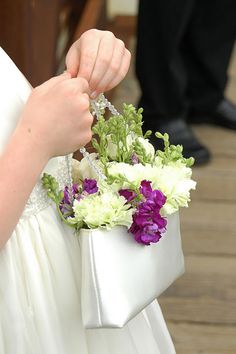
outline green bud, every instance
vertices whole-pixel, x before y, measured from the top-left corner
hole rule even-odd
[[[186,160],[187,167],[190,167],[194,165],[195,161],[196,160],[192,157],[191,157],[187,159]]]
[[[60,201],[64,198],[64,192],[63,191],[59,191],[58,197]]]
[[[151,134],[152,136],[152,132],[153,131],[149,130],[145,132],[147,133],[144,134],[144,138],[148,138]]]
[[[47,196],[55,202],[57,201],[55,196],[53,192],[47,192]]]
[[[155,135],[157,138],[163,139],[164,137],[160,132],[156,132]]]

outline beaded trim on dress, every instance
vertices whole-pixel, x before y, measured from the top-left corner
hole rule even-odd
[[[23,212],[21,218],[26,218],[35,215],[53,203],[48,197],[46,192],[42,185],[41,178],[40,178],[34,188],[30,196]],[[55,158],[57,161],[56,167],[52,173],[53,176],[55,177],[59,184],[60,189],[64,189],[64,185],[70,185],[71,181],[70,178],[71,178],[68,167],[68,160],[71,167],[72,155],[68,157],[59,157]]]

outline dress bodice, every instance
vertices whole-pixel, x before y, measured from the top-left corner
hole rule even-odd
[[[25,103],[27,100],[32,88],[29,83],[3,49],[0,48],[0,128],[0,154],[2,153],[8,140],[15,128]],[[38,212],[49,205],[50,201],[47,197],[40,180],[41,176],[39,176],[38,182],[33,190],[27,203],[22,218]],[[51,174],[58,179],[61,188],[66,183],[68,183],[68,169],[65,157],[57,157],[50,160],[43,171]]]

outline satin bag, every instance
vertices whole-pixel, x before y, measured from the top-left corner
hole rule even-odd
[[[139,244],[133,239],[133,235],[127,232],[127,228],[120,226],[115,227],[111,230],[99,229],[81,229],[79,232],[79,240],[81,248],[82,258],[82,283],[81,296],[82,316],[84,328],[121,328],[169,287],[184,271],[184,260],[181,243],[181,239],[179,223],[179,213],[168,216],[167,230],[158,243],[153,244],[146,246]]]

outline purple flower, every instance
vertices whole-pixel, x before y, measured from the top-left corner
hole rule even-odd
[[[155,243],[159,241],[163,234],[166,230],[167,220],[160,215],[160,210],[165,203],[166,202],[166,198],[162,192],[158,190],[152,190],[151,186],[151,182],[145,180],[141,182],[140,191],[144,198],[138,205],[136,212],[133,216],[133,222],[129,230],[133,235],[136,241],[145,245],[150,245],[150,243]]]
[[[65,186],[63,193],[63,197],[60,203],[59,207],[61,211],[65,218],[66,217],[73,216],[74,212],[73,211],[73,203],[75,199],[78,200],[80,200],[82,196],[81,195],[81,191],[78,185],[77,184],[73,184],[71,188],[71,189],[67,186]]]
[[[65,186],[63,193],[64,193],[63,199],[61,201],[59,207],[62,213],[65,217],[71,216],[73,214],[73,210],[72,206],[73,202],[73,197],[71,191],[70,191],[68,186]]]
[[[159,210],[162,208],[166,201],[166,198],[163,193],[159,190],[152,190],[151,183],[150,181],[144,180],[143,180],[139,189],[141,194],[146,198],[146,200],[149,204],[150,206],[153,202],[155,206],[155,209],[159,208]]]
[[[139,162],[139,160],[137,154],[134,152],[131,157],[131,161],[132,165],[138,164]]]
[[[96,180],[92,179],[85,179],[83,182],[83,187],[82,187],[77,184],[73,184],[71,188],[67,186],[65,186],[63,193],[63,197],[60,203],[59,207],[64,217],[66,218],[74,215],[73,206],[74,200],[78,201],[82,198],[87,196],[85,195],[96,193],[98,190],[97,184]]]
[[[155,203],[156,209],[158,206],[160,210],[161,209],[165,203],[166,202],[166,198],[164,194],[159,190],[154,190],[152,193],[151,197],[153,201]]]
[[[144,180],[140,182],[142,183],[141,184],[139,189],[141,194],[143,194],[147,199],[152,192],[151,183],[151,181]]]
[[[93,194],[97,192],[98,190],[97,181],[94,179],[89,179],[85,178],[83,182],[83,191],[87,192],[89,194]]]
[[[151,219],[147,217],[149,216],[141,213],[143,212],[140,212],[140,209],[138,213],[137,211],[133,216],[133,220],[137,227],[142,228],[146,226],[149,222],[148,218],[149,219]]]
[[[62,202],[62,203],[69,204],[67,205],[71,204],[72,200],[71,202],[71,197],[68,186],[65,186],[64,191],[64,196]]]
[[[82,197],[81,193],[82,193],[81,187],[77,184],[73,184],[71,189],[72,203],[73,205],[73,202],[75,199],[79,201]]]
[[[137,197],[137,195],[133,190],[129,189],[123,189],[119,190],[119,195],[124,197],[127,201],[128,204],[130,202]]]
[[[158,229],[157,225],[149,223],[151,224],[144,227],[144,228],[139,230],[135,235],[135,240],[139,243],[146,245],[150,245],[150,243],[157,243],[160,239],[162,237],[161,233]]]
[[[73,196],[79,193],[79,188],[77,184],[73,184],[72,187],[72,191],[71,189],[72,193]]]
[[[152,219],[140,214],[138,212],[134,214],[133,218],[133,222],[131,226],[128,231],[133,234],[136,241],[145,245],[150,245],[150,243],[155,243],[159,241],[166,229],[167,219],[159,215],[157,222]]]
[[[164,217],[163,217],[158,213],[154,213],[153,216],[153,222],[157,225],[160,232],[162,233],[166,231],[167,221],[168,220]]]

